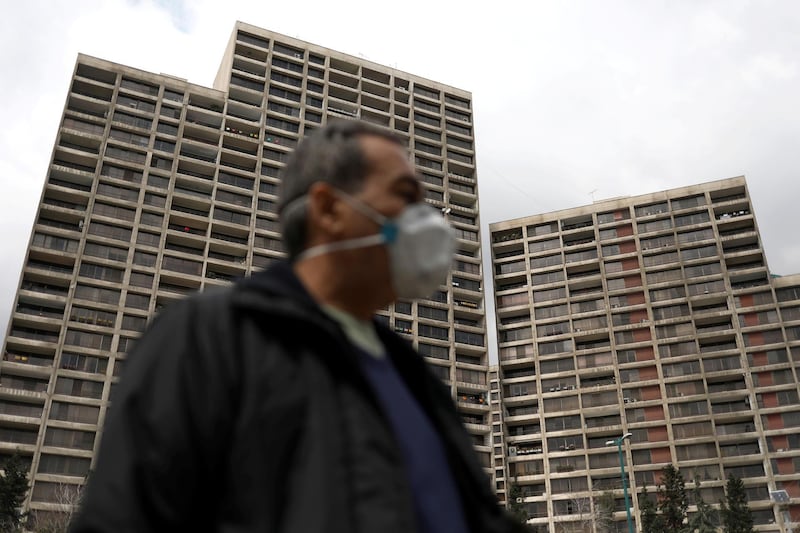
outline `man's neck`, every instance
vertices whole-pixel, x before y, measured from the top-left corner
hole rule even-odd
[[[367,291],[362,288],[350,287],[342,276],[342,269],[335,267],[322,256],[293,264],[293,270],[311,296],[318,304],[325,305],[338,309],[360,320],[369,321],[380,306],[377,307],[367,299],[358,297]]]

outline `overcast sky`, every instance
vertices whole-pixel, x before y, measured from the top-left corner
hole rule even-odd
[[[482,231],[492,222],[587,204],[594,200],[645,193],[746,174],[771,271],[778,274],[800,273],[800,242],[795,218],[800,197],[800,1],[648,1],[408,1],[404,2],[191,0],[77,0],[71,2],[30,0],[5,4],[0,22],[0,103],[4,125],[0,130],[0,336],[4,334],[77,53],[84,53],[148,71],[168,73],[210,87],[236,19],[473,91]]]

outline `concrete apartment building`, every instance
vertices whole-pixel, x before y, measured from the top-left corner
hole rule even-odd
[[[365,60],[237,22],[212,89],[83,55],[77,60],[15,300],[0,363],[0,455],[19,453],[31,464],[31,491],[25,507],[41,513],[58,509],[59,497],[82,483],[91,465],[109,406],[109,396],[125,362],[125,355],[151,318],[166,305],[192,292],[223,284],[264,267],[283,255],[275,210],[279,173],[289,153],[305,134],[334,118],[358,118],[389,128],[406,141],[426,185],[426,201],[442,209],[458,232],[458,257],[452,275],[431,300],[398,303],[381,313],[381,319],[410,339],[429,360],[436,373],[449,384],[487,470],[491,466],[486,375],[487,367],[471,93]]]
[[[661,468],[672,462],[690,482],[699,478],[704,502],[717,503],[724,495],[725,478],[730,474],[743,478],[758,531],[790,531],[800,520],[800,276],[771,277],[744,178],[740,177],[639,196],[595,202],[591,205],[491,224],[492,258],[499,346],[499,367],[490,376],[495,484],[502,501],[515,483],[520,491],[514,503],[523,504],[533,522],[552,532],[589,530],[598,509],[596,498],[609,490],[614,496],[617,531],[628,531],[617,446],[608,442],[630,433],[622,445],[637,532],[641,530],[640,504],[643,485],[653,494]]]

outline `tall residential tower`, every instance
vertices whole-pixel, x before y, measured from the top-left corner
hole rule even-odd
[[[770,276],[744,178],[734,178],[652,194],[597,202],[590,205],[490,225],[498,327],[499,375],[492,373],[492,407],[502,405],[493,418],[497,489],[502,499],[514,492],[514,505],[524,506],[533,522],[554,531],[584,531],[612,510],[618,531],[627,531],[618,449],[613,441],[631,433],[622,443],[635,518],[641,531],[640,506],[645,484],[653,496],[661,468],[672,462],[690,482],[699,479],[704,502],[719,503],[728,474],[743,479],[759,531],[788,531],[790,523],[800,521],[800,275],[779,278]]]
[[[463,90],[238,22],[212,89],[82,55],[77,60],[15,300],[0,363],[0,454],[19,453],[30,462],[32,487],[26,506],[36,512],[57,511],[59,499],[82,483],[90,468],[109,405],[109,395],[125,362],[125,355],[151,318],[167,304],[191,292],[225,283],[264,267],[282,255],[275,205],[281,167],[300,138],[330,120],[359,118],[392,130],[405,141],[426,184],[426,201],[442,209],[459,234],[456,269],[431,300],[398,303],[381,313],[381,319],[409,338],[430,361],[436,373],[449,383],[485,466],[490,467],[485,334],[471,95]]]

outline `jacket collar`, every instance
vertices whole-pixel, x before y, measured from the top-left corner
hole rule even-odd
[[[289,261],[282,260],[274,263],[266,269],[238,282],[234,289],[234,302],[238,307],[271,314],[286,319],[294,319],[318,326],[335,337],[349,344],[339,324],[325,313],[311,296],[295,273]],[[417,354],[406,340],[400,337],[383,324],[373,319],[378,335],[399,372],[403,375],[415,396],[421,400],[428,392],[419,380],[419,376],[427,374],[423,358]]]
[[[329,328],[334,322],[323,312],[294,272],[290,262],[283,259],[272,264],[268,268],[249,277],[239,280],[233,288],[233,304],[237,307],[275,315],[285,318],[293,318],[306,321],[310,321]]]

